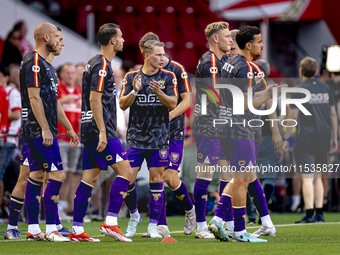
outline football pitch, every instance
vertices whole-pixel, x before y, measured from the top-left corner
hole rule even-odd
[[[146,233],[149,220],[148,218],[143,218],[143,222],[138,226],[137,235],[132,239],[133,243],[121,243],[111,238],[100,234],[99,228],[102,222],[93,222],[84,224],[85,230],[92,236],[100,239],[101,243],[62,243],[40,242],[31,242],[25,241],[27,225],[23,224],[18,227],[21,232],[22,240],[4,240],[3,234],[6,229],[7,225],[0,225],[0,254],[69,254],[85,255],[86,254],[129,254],[170,254],[174,255],[183,254],[290,254],[340,254],[340,213],[325,213],[326,223],[298,224],[294,224],[295,220],[300,220],[304,214],[271,214],[272,218],[277,230],[277,236],[273,237],[265,237],[269,243],[244,243],[222,242],[212,239],[209,240],[195,239],[195,232],[188,236],[183,235],[184,216],[167,217],[172,237],[178,241],[177,243],[161,243],[161,239],[151,239],[142,237],[142,233]],[[128,219],[120,219],[119,222],[124,233],[127,226]],[[251,233],[257,230],[259,226],[252,226],[246,229]],[[64,227],[71,227],[71,223],[64,223]],[[208,223],[212,217],[207,217]],[[42,230],[46,225],[41,224]]]

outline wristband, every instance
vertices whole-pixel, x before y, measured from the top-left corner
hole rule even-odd
[[[138,93],[138,91],[132,90],[131,94],[132,93],[135,97]]]

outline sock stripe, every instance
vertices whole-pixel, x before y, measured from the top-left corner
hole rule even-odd
[[[163,188],[162,190],[151,190],[151,192],[163,192]]]
[[[42,185],[41,181],[39,185],[39,183],[35,181],[30,178],[28,178],[28,181],[32,184],[36,186],[42,186]]]
[[[11,197],[10,201],[11,200],[15,202],[20,204],[24,204],[24,201],[22,201],[22,202],[17,200],[12,197]]]
[[[129,181],[126,177],[119,175],[118,174],[116,178],[120,177],[121,178],[126,180]]]
[[[135,191],[135,185],[132,189],[127,191],[129,193],[133,191],[134,189]]]
[[[231,198],[232,196],[228,194],[224,193],[223,192],[221,196],[227,196]]]
[[[246,208],[246,206],[231,206],[235,209],[239,209]]]
[[[229,183],[231,181],[229,180],[220,179],[221,182],[225,182]]]
[[[255,182],[257,179],[254,180],[249,182],[249,184]]]
[[[92,188],[94,188],[94,186],[82,180],[81,181],[81,182],[88,186]]]
[[[176,191],[177,190],[181,187],[182,183],[182,181],[180,181],[179,185],[174,189],[172,189],[172,191]]]
[[[212,181],[212,179],[201,177],[196,177],[196,179],[200,179],[210,181]]]

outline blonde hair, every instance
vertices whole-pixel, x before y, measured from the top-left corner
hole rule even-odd
[[[143,56],[144,57],[146,53],[150,54],[151,53],[155,50],[154,49],[155,46],[164,47],[164,43],[162,42],[161,42],[154,40],[148,40],[150,41],[146,41],[143,46],[142,52]]]
[[[206,38],[209,40],[213,34],[225,29],[227,29],[229,28],[229,24],[226,22],[221,21],[219,22],[210,23],[206,28],[205,31]]]
[[[231,32],[231,36],[232,40],[236,42],[236,34],[240,31],[238,29],[235,29],[230,31]]]
[[[149,32],[147,33],[140,39],[139,43],[139,47],[144,47],[144,44],[148,41],[152,40],[159,41],[159,37],[154,33],[153,32]]]
[[[317,67],[317,63],[315,59],[308,56],[301,60],[300,64],[301,72],[302,70],[302,75],[308,78],[310,78],[314,77],[317,71],[318,65]]]

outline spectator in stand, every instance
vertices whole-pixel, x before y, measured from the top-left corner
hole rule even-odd
[[[76,65],[76,79],[75,84],[80,88],[82,88],[82,83],[83,73],[85,68],[85,64],[81,63]]]
[[[33,48],[30,42],[25,38],[27,34],[28,28],[26,23],[22,20],[21,20],[17,22],[16,22],[13,29],[15,31],[19,31],[20,35],[20,41],[19,41],[21,48],[21,52],[23,58],[28,52],[29,52],[33,50]]]
[[[2,54],[2,62],[5,67],[9,66],[11,63],[20,64],[22,60],[21,50],[20,39],[20,32],[16,30],[12,30],[8,35],[5,41],[5,42]]]
[[[8,121],[6,133],[13,136],[6,137],[5,140],[7,143],[14,144],[17,149],[18,145],[18,137],[14,137],[19,135],[21,124],[21,96],[19,90],[20,68],[20,66],[16,64],[11,64],[8,69],[9,75],[8,86],[6,87],[6,91],[8,95],[9,99],[9,106]],[[20,154],[20,150],[17,150],[16,154]]]
[[[73,212],[73,201],[74,195],[81,178],[81,172],[77,168],[79,157],[81,153],[80,146],[76,147],[71,147],[69,144],[69,139],[67,135],[67,131],[59,124],[58,129],[59,143],[61,156],[66,176],[63,186],[60,193],[59,208],[59,215],[61,219],[65,217],[64,208],[67,213]],[[70,63],[66,63],[62,68],[62,78],[58,85],[59,87],[58,99],[62,106],[66,115],[70,122],[75,132],[79,134],[80,130],[79,126],[81,117],[81,89],[75,84],[76,76],[76,68],[74,64]]]
[[[8,118],[8,114],[9,104],[8,95],[5,89],[7,83],[7,79],[8,79],[4,65],[0,62],[0,135],[6,134]],[[4,190],[4,184],[3,180],[7,167],[9,163],[14,150],[15,146],[4,141],[4,137],[0,137],[0,206],[2,202]],[[0,215],[1,213],[1,207],[0,209]]]
[[[117,107],[117,134],[123,145],[125,148],[126,140],[125,142],[127,128],[128,118],[125,114],[123,110],[119,107],[119,96],[121,92],[122,85],[124,76],[123,76],[124,71],[120,68],[118,68],[113,70],[115,79],[116,91],[116,95],[117,101],[116,99]]]

